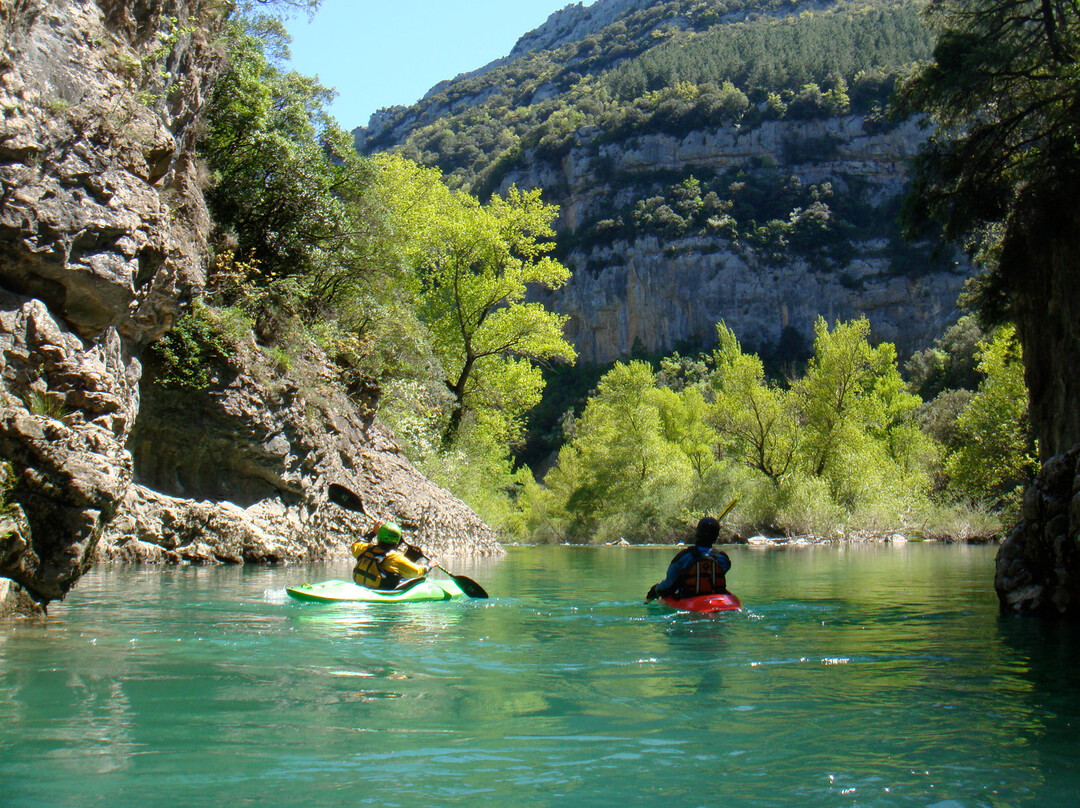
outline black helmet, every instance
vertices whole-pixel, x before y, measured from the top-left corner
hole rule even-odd
[[[697,526],[695,536],[695,544],[703,546],[712,546],[719,537],[720,523],[716,518],[707,516],[701,519]]]

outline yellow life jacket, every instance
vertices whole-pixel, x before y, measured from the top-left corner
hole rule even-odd
[[[400,580],[400,576],[386,573],[381,567],[381,563],[387,554],[377,543],[373,542],[357,555],[357,561],[353,571],[354,582],[359,585],[374,589],[392,589]]]

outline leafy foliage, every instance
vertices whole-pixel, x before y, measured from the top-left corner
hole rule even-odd
[[[850,81],[874,71],[895,70],[928,53],[928,37],[914,4],[886,3],[876,6],[839,4],[820,11],[804,10],[799,14],[766,15],[753,19],[717,25],[696,36],[671,36],[636,59],[623,62],[604,78],[618,99],[631,100],[650,90],[658,90],[680,81],[698,84],[727,81],[757,96],[772,91],[795,101],[796,110],[789,104],[788,113],[798,117],[839,114],[847,111],[846,84],[836,79],[844,76]],[[817,85],[824,83],[832,86],[823,94]]]
[[[530,493],[531,507],[543,515],[532,525],[543,535],[566,540],[654,539],[669,533],[696,511],[707,510],[737,493],[744,501],[740,516],[753,529],[826,533],[836,529],[898,530],[916,510],[927,508],[939,448],[919,430],[913,416],[921,400],[905,389],[891,344],[869,345],[869,323],[864,319],[829,327],[820,320],[812,358],[805,374],[786,387],[766,378],[760,357],[744,352],[732,332],[722,322],[718,327],[718,348],[695,362],[668,361],[659,375],[643,362],[619,363],[605,375],[544,481],[547,487]]]
[[[548,511],[557,506],[560,517],[548,516],[548,524],[533,526],[542,533],[557,523],[560,536],[579,542],[609,540],[626,536],[636,538],[673,527],[681,513],[682,499],[694,475],[694,466],[676,435],[694,433],[694,424],[687,419],[686,408],[679,412],[679,396],[665,398],[655,386],[652,368],[642,361],[619,363],[601,379],[597,395],[591,398],[574,428],[574,438],[560,450],[557,466],[546,476]]]
[[[574,359],[576,353],[561,335],[565,317],[548,312],[540,304],[524,302],[529,284],[551,289],[560,287],[569,277],[569,270],[547,255],[553,247],[551,226],[556,209],[541,202],[539,191],[521,192],[512,187],[506,198],[494,196],[486,207],[459,192],[448,198],[458,204],[453,215],[438,226],[438,238],[420,268],[419,305],[432,334],[434,350],[441,360],[456,405],[446,428],[445,443],[451,443],[464,415],[470,411],[485,419],[498,438],[510,444],[519,440],[524,413],[539,401],[542,384],[540,373],[530,360]]]
[[[1062,167],[1075,166],[1080,158],[1080,147],[1073,128],[1078,95],[1076,54],[1080,45],[1080,16],[1075,5],[1061,0],[1015,0],[997,5],[975,0],[933,0],[928,12],[940,31],[931,62],[925,63],[904,87],[907,104],[930,113],[937,127],[920,160],[920,180],[909,211],[915,227],[939,220],[950,237],[962,237],[985,225],[1005,221],[1022,209],[1017,200],[1024,193],[1047,194],[1063,180]]]
[[[977,369],[979,345],[986,337],[986,333],[979,325],[976,316],[968,314],[962,317],[937,340],[933,346],[915,354],[905,363],[905,371],[912,389],[925,400],[930,400],[945,391],[961,389],[974,390],[980,379]]]
[[[1018,510],[1023,490],[1037,469],[1037,454],[1027,417],[1027,393],[1023,376],[1023,366],[1013,326],[999,328],[991,339],[979,343],[979,369],[983,377],[974,396],[959,415],[956,422],[957,437],[956,448],[946,460],[946,470],[955,489],[973,501],[987,501],[997,507],[1007,507],[1015,514]]]
[[[722,322],[718,327],[718,346],[713,355],[716,369],[711,378],[715,406],[711,414],[711,422],[726,443],[725,452],[777,483],[789,474],[795,461],[799,438],[797,405],[791,391],[767,380],[762,362],[758,356],[744,353],[733,332]]]
[[[157,366],[156,382],[165,386],[193,390],[206,390],[219,380],[222,371],[226,369],[234,345],[226,324],[228,313],[214,310],[197,301],[186,314],[180,317],[171,330],[150,346],[149,351]]]

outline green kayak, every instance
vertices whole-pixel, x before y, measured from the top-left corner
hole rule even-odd
[[[375,590],[342,580],[330,580],[317,583],[303,583],[297,586],[286,588],[286,592],[293,598],[304,601],[327,602],[388,602],[393,603],[410,602],[442,601],[465,596],[465,592],[452,580],[438,580],[424,579],[400,591],[385,591]]]

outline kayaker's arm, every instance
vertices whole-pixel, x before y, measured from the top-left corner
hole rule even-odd
[[[418,546],[404,542],[402,542],[402,547],[404,547],[404,556],[411,561],[417,562],[425,559],[430,560],[426,553]]]
[[[422,577],[427,574],[428,568],[411,560],[403,553],[396,551],[391,551],[386,557],[383,563],[384,568],[399,575],[403,578],[411,578]]]
[[[652,587],[645,598],[647,602],[663,596],[673,591],[684,571],[698,559],[691,547],[679,552],[672,560],[668,568],[665,579]]]

